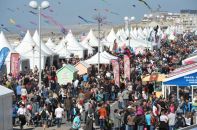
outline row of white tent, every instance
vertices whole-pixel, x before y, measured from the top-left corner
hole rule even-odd
[[[52,42],[51,38],[49,38],[47,42],[44,44],[41,39],[41,43],[42,47],[41,54],[41,63],[42,69],[44,66],[46,61],[46,57],[49,57],[55,55],[59,55],[59,57],[64,58],[70,58],[71,54],[78,56],[79,58],[83,58],[84,57],[84,53],[93,54],[94,48],[99,46],[99,42],[91,29],[90,31],[86,37],[80,42],[75,38],[71,31],[58,43],[60,44],[56,44]],[[111,51],[113,47],[115,38],[118,45],[120,47],[125,46],[129,46],[129,45],[133,48],[139,48],[137,47],[143,48],[147,47],[151,48],[157,44],[152,42],[152,43],[147,41],[147,39],[150,35],[153,28],[143,28],[145,29],[140,28],[136,29],[136,28],[130,30],[130,34],[128,29],[124,30],[125,29],[120,29],[115,33],[113,28],[112,28],[109,34],[105,38],[101,40],[101,47],[106,46],[110,48]],[[32,38],[31,35],[29,31],[27,31],[26,35],[16,48],[14,48],[10,45],[3,32],[1,32],[0,37],[0,50],[4,47],[8,47],[12,53],[18,52],[21,56],[21,59],[29,59],[30,63],[30,67],[32,70],[35,65],[39,66],[38,65],[39,61],[39,36],[37,31],[36,30]],[[159,36],[166,35],[171,36],[169,35],[174,35],[174,32],[175,28],[171,27],[167,28],[164,33],[161,29],[159,29],[158,34]],[[7,68],[9,68],[10,64],[10,53],[6,60]],[[131,38],[130,41],[129,39],[128,41],[129,34]],[[89,62],[89,60],[86,61]]]

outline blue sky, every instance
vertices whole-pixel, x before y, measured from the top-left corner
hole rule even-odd
[[[101,11],[102,15],[106,17],[108,21],[114,24],[118,24],[123,23],[124,16],[135,16],[139,21],[145,13],[150,13],[150,12],[145,5],[141,3],[137,0],[49,0],[51,8],[54,12],[50,12],[49,9],[43,11],[46,15],[50,16],[54,19],[60,23],[64,25],[75,25],[80,23],[85,24],[82,20],[78,18],[79,15],[91,21],[95,21],[93,19],[97,12],[94,11],[95,8],[102,10],[109,9],[107,10],[120,14],[116,15],[112,14],[105,11]],[[0,0],[0,24],[4,24],[8,28],[14,29],[14,28],[18,29],[15,26],[9,23],[10,18],[14,20],[18,24],[22,26],[22,28],[35,28],[38,27],[30,23],[30,21],[37,23],[38,20],[36,16],[28,12],[32,10],[28,5],[31,0]],[[180,9],[197,9],[197,0],[146,0],[153,9],[157,8],[159,3],[162,6],[161,10],[166,11],[175,12],[179,12]],[[44,22],[47,19],[42,18],[42,26],[56,26],[53,24],[48,24]],[[42,0],[36,0],[40,3]],[[131,6],[136,4],[136,7]]]

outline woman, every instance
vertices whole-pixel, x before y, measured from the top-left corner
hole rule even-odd
[[[25,118],[26,113],[26,109],[24,104],[21,104],[19,109],[18,109],[17,113],[19,117],[20,123],[20,129],[23,130],[23,127],[26,123],[26,116]]]
[[[114,112],[114,116],[113,121],[114,125],[113,130],[119,130],[121,126],[121,116],[117,108],[116,110],[115,108]]]
[[[159,130],[168,130],[168,118],[165,111],[163,111],[165,110],[161,111],[160,121]]]

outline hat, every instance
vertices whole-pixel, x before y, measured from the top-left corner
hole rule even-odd
[[[130,105],[127,107],[128,109],[132,108]]]

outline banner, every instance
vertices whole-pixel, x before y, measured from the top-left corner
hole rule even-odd
[[[1,49],[0,54],[0,69],[1,69],[5,61],[5,60],[7,57],[10,51],[9,48],[5,47]]]
[[[113,68],[114,76],[115,83],[118,87],[120,84],[120,79],[119,68],[119,64],[117,60],[111,60]]]
[[[131,70],[130,65],[130,60],[128,56],[126,55],[124,55],[124,76],[126,79],[127,77],[130,82],[130,68]]]
[[[19,63],[20,57],[19,53],[11,53],[10,62],[10,72],[11,72],[13,77],[14,77],[18,76],[20,64]]]

